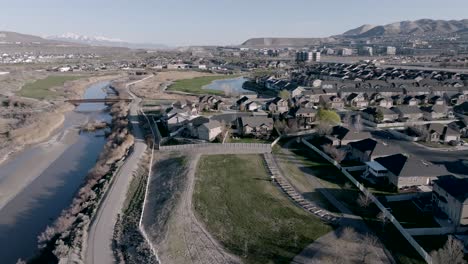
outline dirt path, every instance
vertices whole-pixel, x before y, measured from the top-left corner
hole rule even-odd
[[[195,181],[195,175],[200,154],[196,154],[190,157],[188,168],[187,181],[179,202],[169,221],[169,225],[167,235],[161,245],[159,252],[159,256],[162,263],[198,263],[202,264],[235,263],[241,263],[239,259],[227,253],[224,249],[208,232],[195,216],[193,209],[192,200]]]

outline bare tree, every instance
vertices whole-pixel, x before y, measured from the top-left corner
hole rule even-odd
[[[360,194],[357,199],[357,203],[362,207],[367,208],[372,202],[372,201],[369,194]]]
[[[389,221],[388,217],[387,216],[384,212],[381,211],[377,216],[377,220],[378,219],[381,221],[382,225],[382,231],[385,227],[385,226]]]
[[[355,115],[353,119],[353,126],[356,131],[362,131],[363,124],[362,123],[361,115],[357,114],[359,115]]]
[[[363,242],[361,247],[362,251],[361,250],[362,256],[362,263],[368,263],[366,260],[371,253],[375,251],[375,248],[378,244],[378,238],[373,235],[369,234],[366,234],[364,237]]]
[[[339,163],[341,163],[345,158],[347,154],[346,151],[345,151],[338,149],[330,144],[327,144],[322,146],[325,153],[329,154],[333,159]]]
[[[330,135],[332,132],[332,126],[328,124],[324,123],[319,123],[315,128],[316,131],[318,135],[323,136]]]
[[[343,229],[341,233],[340,238],[346,241],[348,241],[353,242],[357,240],[358,236],[357,232],[354,229],[354,228],[348,226]]]
[[[432,259],[434,264],[462,264],[467,262],[464,259],[464,254],[463,250],[464,248],[463,243],[459,240],[452,236],[449,236],[447,241],[443,247],[438,250],[431,253]]]

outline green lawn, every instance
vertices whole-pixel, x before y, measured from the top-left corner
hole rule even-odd
[[[178,80],[176,81],[168,87],[168,91],[178,91],[195,94],[205,94],[224,95],[224,91],[214,90],[203,89],[202,87],[211,83],[216,80],[231,79],[239,77],[238,75],[217,75],[213,76],[195,77],[197,78]]]
[[[63,93],[50,90],[51,88],[63,86],[65,82],[75,80],[83,77],[81,76],[76,76],[55,75],[49,76],[47,78],[34,81],[34,82],[26,84],[22,88],[18,93],[18,95],[31,98],[38,99],[42,100],[48,98],[53,98],[61,95]]]
[[[207,226],[208,230],[231,252],[239,256],[247,263],[290,263],[293,257],[316,239],[332,230],[332,228],[293,204],[282,192],[269,181],[262,157],[258,155],[214,155],[201,157],[198,167],[194,197],[194,205],[197,213]]]

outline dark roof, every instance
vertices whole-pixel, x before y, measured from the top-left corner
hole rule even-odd
[[[364,139],[359,141],[348,143],[349,146],[358,150],[364,153],[366,152],[370,152],[369,154],[374,157],[394,154],[395,153],[401,153],[401,150],[397,147],[380,142],[370,138],[369,138]]]
[[[459,201],[463,203],[468,199],[468,178],[458,178],[452,175],[446,175],[444,176],[438,177],[434,182],[434,184],[438,184],[437,185],[448,193]]]
[[[266,116],[248,116],[246,117],[241,117],[242,126],[259,127],[263,125],[265,125],[269,127],[272,127],[273,125],[273,119]]]
[[[352,140],[357,139],[357,140],[361,139],[370,138],[371,136],[370,132],[351,130],[342,126],[334,126],[331,135],[333,136],[340,140]]]
[[[389,156],[376,158],[375,160],[390,171],[395,175],[399,177],[407,177],[424,176],[433,177],[443,175],[448,173],[442,166],[435,165],[413,157],[409,157],[402,154],[395,154]]]
[[[402,113],[403,114],[419,114],[423,112],[416,106],[412,106],[402,105],[401,106],[390,108],[394,111],[397,111]]]

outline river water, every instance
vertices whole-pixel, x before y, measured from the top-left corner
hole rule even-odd
[[[0,166],[0,184],[11,184],[13,177],[32,178],[27,185],[15,196],[6,203],[0,210],[0,264],[16,263],[18,258],[26,259],[32,257],[37,251],[37,236],[58,217],[61,211],[68,207],[77,191],[83,182],[87,173],[94,165],[105,144],[104,131],[90,132],[79,134],[77,127],[90,120],[96,120],[109,121],[111,117],[102,103],[80,104],[74,111],[67,113],[63,127],[57,134],[48,141],[26,149],[16,155]],[[109,85],[107,81],[90,86],[87,90],[83,98],[104,98]],[[48,160],[44,167],[43,162],[50,156],[53,161]]]

